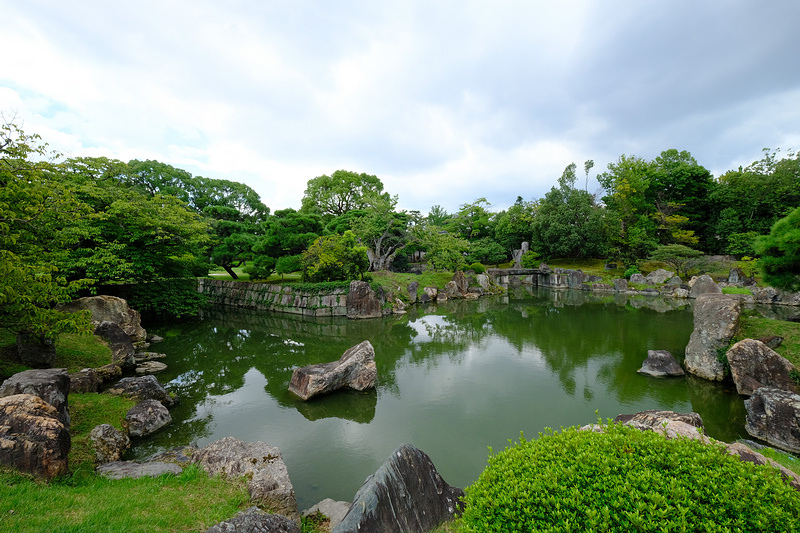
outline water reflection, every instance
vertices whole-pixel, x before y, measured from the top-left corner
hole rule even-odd
[[[416,306],[406,315],[365,321],[250,312],[221,308],[209,311],[199,320],[147,328],[167,338],[157,349],[168,354],[168,370],[158,377],[184,399],[173,412],[174,424],[142,443],[135,452],[139,458],[167,447],[192,443],[202,445],[230,434],[246,441],[262,440],[282,449],[301,507],[308,507],[325,497],[350,501],[358,487],[399,443],[409,442],[428,452],[448,482],[462,487],[474,481],[485,465],[487,445],[499,450],[523,431],[531,438],[544,428],[593,423],[596,410],[603,418],[655,408],[700,412],[711,436],[731,441],[744,433],[743,403],[733,392],[700,380],[647,378],[636,373],[649,349],[667,349],[681,359],[692,328],[690,302],[521,287],[501,297]],[[343,391],[304,403],[287,391],[293,368],[338,359],[347,348],[367,339],[375,346],[378,375],[378,389],[364,393]]]

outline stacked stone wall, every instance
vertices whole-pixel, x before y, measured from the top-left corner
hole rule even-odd
[[[283,285],[238,281],[227,281],[207,279],[198,279],[198,291],[208,298],[209,303],[220,305],[263,311],[271,311],[312,316],[347,316],[347,288],[334,289],[325,293],[319,293],[297,290],[290,285]]]

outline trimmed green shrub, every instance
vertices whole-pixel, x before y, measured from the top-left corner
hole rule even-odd
[[[482,274],[486,271],[484,265],[479,262],[474,262],[476,263],[473,263],[467,267],[468,270],[472,270],[475,274]]]
[[[800,494],[788,485],[776,470],[743,462],[727,453],[721,445],[705,445],[698,441],[687,439],[668,440],[656,432],[643,432],[628,426],[609,424],[602,433],[564,429],[559,433],[550,430],[530,442],[521,437],[519,443],[491,456],[487,467],[476,482],[466,490],[465,507],[460,521],[467,532],[583,531],[612,532],[647,531],[800,531]]]
[[[530,250],[521,256],[520,263],[523,268],[537,268],[540,263],[541,255],[533,250]]]
[[[630,279],[632,275],[637,273],[641,273],[641,272],[637,266],[633,265],[628,267],[625,271],[623,275],[626,279]]]

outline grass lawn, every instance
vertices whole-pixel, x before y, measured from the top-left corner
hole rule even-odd
[[[800,369],[800,323],[750,316],[743,316],[740,321],[740,331],[734,340],[737,341],[747,338],[756,339],[774,335],[783,337],[783,342],[775,351],[791,362],[791,363]]]

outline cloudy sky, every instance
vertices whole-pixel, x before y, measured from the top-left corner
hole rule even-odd
[[[425,212],[436,203],[453,213],[459,205],[485,196],[497,212],[521,196],[527,200],[543,196],[570,162],[577,163],[582,187],[584,160],[595,160],[592,178],[623,153],[651,159],[670,147],[688,151],[715,175],[759,159],[763,147],[800,149],[800,4],[797,0],[751,1],[447,1],[140,1],[136,2],[0,0],[0,110],[68,156],[103,156],[120,159],[156,159],[198,175],[242,181],[253,187],[272,210],[299,206],[308,179],[340,169],[376,174],[404,208]]]

